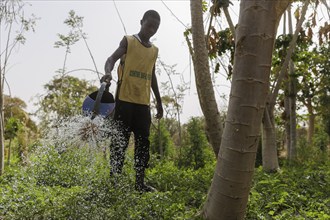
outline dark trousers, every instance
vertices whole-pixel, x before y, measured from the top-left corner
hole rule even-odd
[[[134,150],[134,154],[135,170],[138,172],[144,172],[145,168],[147,168],[150,156],[149,151],[150,144],[149,139],[151,121],[150,106],[137,104],[117,100],[114,115],[114,119],[117,129],[118,130],[111,135],[110,158],[111,172],[114,174],[121,173],[123,166],[125,157],[125,153],[128,146],[131,133],[132,131],[134,133],[135,143]]]

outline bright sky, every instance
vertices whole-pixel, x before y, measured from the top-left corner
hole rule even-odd
[[[36,95],[45,93],[42,86],[51,81],[56,74],[56,70],[62,68],[65,54],[65,48],[54,48],[54,43],[59,40],[57,33],[66,35],[69,30],[63,22],[68,16],[69,10],[74,10],[77,15],[85,17],[83,30],[88,36],[87,40],[97,65],[98,71],[103,73],[105,61],[118,46],[120,41],[125,34],[124,26],[128,35],[138,33],[140,26],[140,21],[145,11],[151,9],[157,10],[161,16],[161,25],[152,42],[159,47],[159,57],[166,65],[176,65],[175,71],[180,74],[184,81],[190,83],[191,88],[185,96],[182,119],[186,121],[192,116],[202,115],[195,89],[195,84],[192,65],[190,61],[189,52],[183,34],[185,26],[189,27],[191,22],[190,13],[190,0],[184,0],[150,0],[140,1],[136,0],[78,1],[27,1],[32,5],[25,8],[25,15],[34,14],[41,19],[37,21],[36,32],[26,34],[27,41],[24,45],[19,47],[12,56],[9,65],[9,69],[6,78],[10,86],[11,96],[23,99],[28,105],[28,112],[36,108],[32,106],[36,99]],[[83,68],[94,69],[92,60],[83,41],[79,41],[72,48],[67,60],[67,71]],[[78,71],[69,75],[89,80],[95,80],[95,85],[99,86],[97,74],[86,71]],[[218,82],[219,86],[216,93],[220,100],[220,95],[224,93],[228,95],[229,89],[225,82]],[[168,76],[164,72],[162,76],[158,76],[159,81],[168,81]],[[232,9],[233,19],[237,19],[238,11]],[[180,79],[178,75],[173,81],[180,84]],[[219,101],[219,105],[226,106],[224,101]],[[110,90],[116,89],[114,82]],[[1,45],[3,45],[3,37],[1,37]],[[8,94],[7,86],[4,93]]]

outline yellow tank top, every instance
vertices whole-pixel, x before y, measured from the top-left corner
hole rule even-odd
[[[121,78],[121,84],[119,88],[119,100],[125,101],[127,102],[146,105],[150,104],[151,83],[152,77],[152,71],[156,61],[158,54],[158,48],[153,45],[148,48],[142,45],[139,40],[132,36],[126,36],[127,41],[128,43],[127,48],[127,52],[125,58],[123,69],[118,71],[119,77],[119,81]]]

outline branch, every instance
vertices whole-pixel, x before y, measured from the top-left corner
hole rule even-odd
[[[322,0],[320,1],[324,4],[327,9],[328,16],[330,17],[330,7],[327,2],[327,0]]]
[[[188,33],[183,34],[185,35],[185,37],[189,51],[192,58],[194,61],[194,53],[192,43],[191,43],[189,38],[188,37]],[[188,32],[188,30],[185,31]]]
[[[87,42],[86,38],[83,33],[81,29],[79,28],[80,33],[83,39],[88,51],[94,65],[95,70],[96,70],[97,75],[100,81],[99,71],[98,71],[96,63],[93,55]]]
[[[181,144],[181,127],[180,112],[178,100],[178,97],[174,87],[172,79],[170,75],[170,74],[166,68],[164,63],[161,60],[160,63],[167,74],[168,75],[172,90],[173,90],[175,102],[176,102],[176,106],[177,116],[179,127],[179,140]]]
[[[171,9],[167,6],[163,0],[161,0],[161,1],[165,7],[169,10],[173,17],[174,16],[178,22],[182,24],[186,29],[188,27],[175,15]]]
[[[233,35],[235,41],[236,38],[235,29],[235,28],[232,21],[231,17],[228,10],[228,7],[223,7],[223,10],[225,15],[231,31]]]
[[[214,7],[212,7],[212,10],[209,24],[206,36],[207,41],[206,39],[206,46],[208,49],[209,45],[209,39],[208,41],[210,33],[213,19],[214,15],[213,16],[214,12]]]

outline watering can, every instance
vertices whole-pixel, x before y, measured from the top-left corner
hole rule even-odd
[[[87,115],[91,115],[92,119],[94,119],[97,115],[101,116],[105,118],[109,116],[114,110],[115,106],[115,101],[113,95],[106,89],[107,85],[107,83],[106,82],[102,82],[100,88],[96,91],[88,95],[85,99],[83,103],[82,108],[83,114]]]

